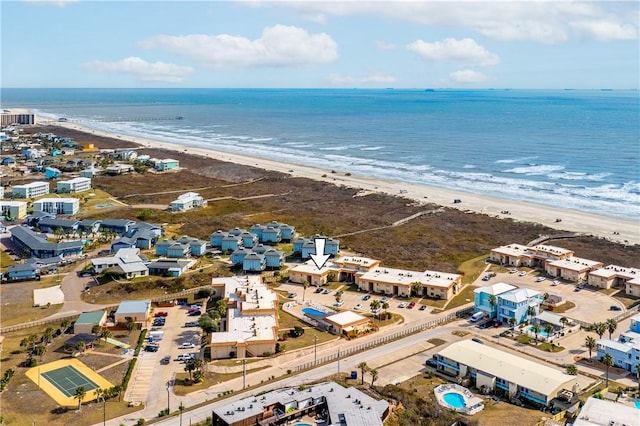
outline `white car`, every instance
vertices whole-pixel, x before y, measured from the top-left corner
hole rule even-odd
[[[560,284],[560,281],[558,280],[553,280],[552,285],[553,285],[555,286]]]
[[[398,308],[404,308],[408,305],[404,302],[401,302],[398,306]]]
[[[333,305],[335,306],[339,306],[337,307],[344,305],[344,300],[340,300],[338,301]]]
[[[522,271],[517,274],[521,277],[522,277],[526,276],[526,272]]]
[[[362,305],[360,304],[356,304],[354,307],[355,310],[360,310],[362,309]]]
[[[537,277],[536,280],[536,282],[541,282],[546,280],[546,278],[544,277]]]
[[[192,343],[185,342],[181,344],[179,348],[182,349],[193,349],[197,346],[196,345]]]
[[[518,272],[518,270],[516,269],[510,269],[509,272],[510,274],[514,274]]]

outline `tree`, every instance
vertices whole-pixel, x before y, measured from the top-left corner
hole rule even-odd
[[[596,346],[596,340],[591,336],[587,336],[585,340],[585,346],[588,348],[589,352],[589,357],[591,360],[592,356],[592,352],[593,350]]]
[[[218,313],[221,318],[226,316],[227,308],[226,304],[223,299],[216,301],[216,307],[215,309]]]
[[[95,324],[92,326],[91,333],[91,334],[98,335],[99,335],[101,330],[101,326],[99,324]]]
[[[640,392],[640,363],[639,363],[635,365],[635,372],[637,376],[638,384],[638,389]]]
[[[213,332],[217,332],[219,330],[219,326],[217,321],[213,320],[209,315],[204,315],[199,318],[198,322],[203,331],[207,334],[209,334]]]
[[[137,328],[137,323],[136,323],[133,321],[128,321],[126,325],[126,327],[128,331],[129,334],[134,330]]]
[[[113,333],[108,329],[103,329],[102,331],[101,329],[100,337],[104,339],[106,343],[107,339],[108,339],[112,337]]]
[[[378,312],[380,308],[380,303],[378,300],[374,299],[370,304],[370,308],[373,314],[376,315]]]
[[[62,331],[62,333],[66,333],[71,324],[70,320],[66,319],[62,321],[60,326]]]
[[[617,322],[615,319],[611,318],[606,320],[606,324],[607,330],[609,334],[609,338],[610,340],[614,331],[615,333],[615,331],[617,327]]]
[[[513,328],[515,325],[517,321],[515,318],[516,317],[510,317],[508,321],[510,326]]]
[[[606,382],[605,387],[608,387],[609,375],[609,368],[614,365],[613,364],[613,358],[609,353],[605,353],[605,354],[601,360],[601,362],[605,365],[606,369]]]
[[[577,375],[578,373],[578,369],[576,365],[574,364],[569,364],[568,366],[567,364],[566,370],[567,374],[572,375]]]
[[[192,380],[192,372],[196,370],[195,362],[195,359],[191,359],[186,362],[184,369],[186,371],[189,373],[189,380]]]
[[[529,306],[527,310],[527,314],[530,318],[536,315],[536,310],[534,306]]]
[[[602,339],[602,337],[606,331],[607,327],[606,323],[600,322],[596,323],[592,326],[597,335],[598,333],[599,338]]]
[[[411,294],[418,297],[421,297],[423,292],[423,285],[422,283],[418,281],[411,284]]]
[[[534,324],[532,327],[532,331],[534,332],[535,336],[536,345],[538,342],[538,335],[541,329],[539,325],[538,324]]]
[[[390,307],[389,303],[385,301],[385,302],[382,303],[382,308],[384,309],[385,313],[386,314],[389,307]]]
[[[569,321],[567,317],[561,317],[560,320],[559,320],[562,325],[562,329],[564,329]]]
[[[306,280],[302,282],[303,288],[303,303],[305,300],[305,296],[306,290],[309,286],[310,285],[308,281]]]
[[[340,290],[335,293],[335,298],[336,302],[340,302],[344,293],[342,290]]]
[[[81,341],[80,341],[76,343],[75,348],[78,351],[82,353],[84,353],[86,349],[86,345],[85,342]]]
[[[53,340],[54,330],[52,327],[49,327],[45,329],[42,336],[42,342],[46,344],[50,343]]]
[[[548,324],[544,327],[544,330],[550,338],[552,336],[554,331],[554,327],[552,325]]]
[[[363,386],[364,382],[364,375],[365,373],[368,369],[367,363],[363,361],[358,364],[358,367],[361,371],[361,383]]]
[[[374,383],[377,379],[378,375],[378,371],[376,369],[372,369],[370,372],[371,376],[371,387],[373,387]]]
[[[32,350],[32,354],[35,356],[38,356],[42,361],[42,358],[46,352],[47,348],[46,349],[46,345],[43,344],[35,346]]]
[[[78,409],[80,412],[82,402],[86,396],[86,392],[85,387],[81,386],[75,389],[74,398],[78,400]]]
[[[494,309],[497,304],[497,298],[494,294],[490,294],[489,297],[488,301],[492,308],[492,315],[494,310]]]

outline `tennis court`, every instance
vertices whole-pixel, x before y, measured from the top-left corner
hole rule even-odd
[[[63,406],[75,406],[78,402],[74,397],[77,387],[84,387],[86,394],[85,401],[90,401],[96,398],[95,392],[98,388],[105,389],[114,386],[110,382],[77,359],[73,358],[67,358],[30,368],[26,373],[27,377],[33,381],[39,388],[50,396],[59,404]]]
[[[99,387],[98,385],[82,374],[71,365],[69,365],[41,374],[46,379],[65,395],[65,396],[70,397],[74,395],[78,387],[83,387],[86,392],[88,392]]]

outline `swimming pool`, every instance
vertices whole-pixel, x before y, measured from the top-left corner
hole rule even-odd
[[[464,396],[459,393],[455,392],[448,392],[443,395],[443,398],[446,403],[453,408],[458,409],[463,409],[466,405],[465,401]]]
[[[640,409],[640,400],[635,400],[634,404],[636,409]]]
[[[538,335],[546,338],[549,337],[549,333],[545,330],[544,329],[540,329],[538,332]],[[528,329],[531,334],[535,335],[535,333],[533,329],[533,326],[532,326],[528,328]]]
[[[302,312],[307,315],[312,316],[326,316],[326,313],[315,309],[306,307],[307,308],[302,308]]]

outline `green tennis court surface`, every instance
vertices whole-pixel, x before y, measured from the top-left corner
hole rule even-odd
[[[84,387],[85,392],[87,392],[100,387],[72,366],[65,366],[60,368],[40,374],[67,397],[71,397],[75,394],[77,387]]]

